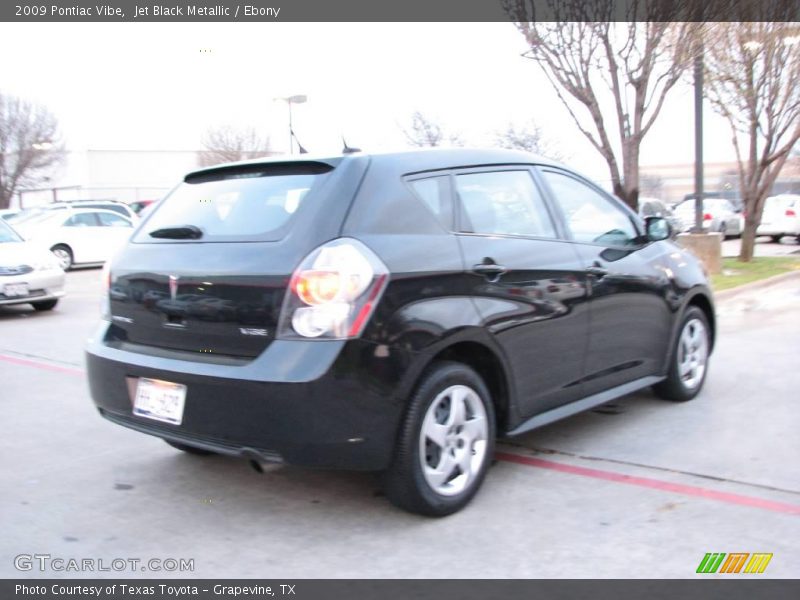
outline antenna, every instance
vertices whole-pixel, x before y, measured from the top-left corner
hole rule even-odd
[[[348,145],[343,135],[342,137],[343,147],[342,152],[343,154],[347,154],[361,152],[361,149],[356,147],[352,147],[348,146]]]
[[[300,154],[307,154],[308,152],[302,145],[293,130],[290,127],[290,131],[291,135],[297,144],[298,145],[298,149]]]

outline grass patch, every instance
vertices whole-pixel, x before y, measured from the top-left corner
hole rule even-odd
[[[735,258],[724,258],[722,262],[722,273],[711,277],[711,283],[714,291],[721,291],[795,270],[800,270],[800,259],[792,257],[758,257],[747,263],[740,262]]]

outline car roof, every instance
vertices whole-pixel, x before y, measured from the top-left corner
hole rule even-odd
[[[193,171],[187,174],[184,180],[207,174],[212,174],[229,170],[233,171],[246,167],[296,164],[321,164],[333,167],[351,161],[368,159],[372,164],[403,173],[423,172],[469,166],[481,166],[519,164],[537,164],[553,166],[563,166],[554,161],[526,151],[498,149],[457,148],[427,148],[403,151],[370,153],[360,152],[342,155],[287,155],[220,164]]]
[[[52,211],[53,217],[51,218],[55,218],[59,215],[67,216],[68,214],[70,217],[77,214],[94,213],[105,213],[110,214],[131,220],[125,215],[123,215],[116,211],[98,208],[72,208],[67,211],[60,212]]]

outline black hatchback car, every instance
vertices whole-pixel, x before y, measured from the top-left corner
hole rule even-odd
[[[466,505],[480,486],[490,464],[496,438],[519,434],[650,386],[663,398],[679,401],[693,399],[703,385],[716,330],[712,296],[698,260],[669,240],[670,228],[662,218],[641,219],[627,207],[573,171],[525,152],[457,149],[320,158],[288,157],[219,166],[193,172],[147,217],[109,267],[104,321],[86,349],[91,393],[102,415],[115,423],[164,439],[170,445],[195,454],[218,453],[305,466],[382,471],[387,496],[400,507],[427,515],[446,515]]]

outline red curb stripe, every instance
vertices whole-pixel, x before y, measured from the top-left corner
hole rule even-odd
[[[614,472],[589,468],[536,458],[507,453],[496,453],[496,458],[508,462],[530,466],[587,477],[686,495],[700,497],[727,503],[794,515],[800,515],[800,505],[778,502],[765,499],[724,492],[693,486],[675,483],[644,477],[632,476]]]
[[[800,505],[796,505],[736,494],[717,491],[699,487],[669,482],[650,478],[634,476],[608,471],[589,468],[509,453],[496,453],[495,457],[499,460],[512,463],[535,467],[597,479],[709,499],[727,503],[794,515],[800,515]],[[62,366],[0,354],[0,360],[14,364],[65,373],[78,376],[85,376],[85,370]]]
[[[0,354],[0,361],[3,361],[14,364],[65,373],[72,375],[82,376],[86,373],[81,369],[57,365],[33,360],[26,359]]]

